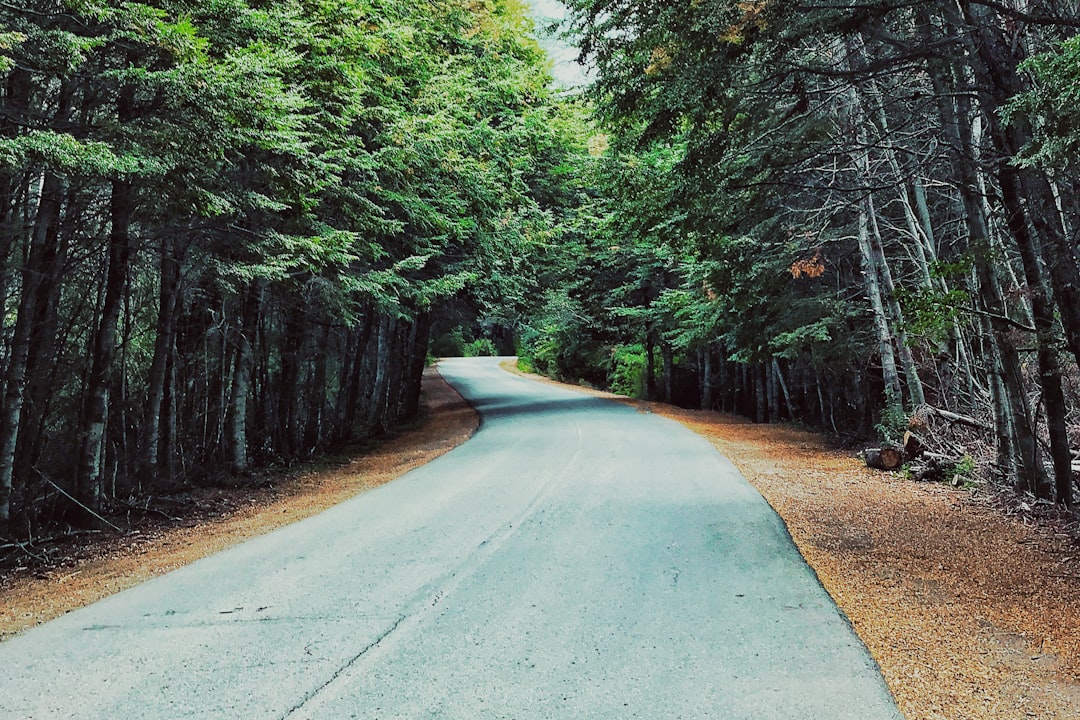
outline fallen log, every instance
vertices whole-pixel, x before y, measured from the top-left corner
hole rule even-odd
[[[929,405],[923,405],[920,409],[955,424],[959,424],[986,431],[992,430],[991,426],[981,420],[942,409]]]
[[[904,459],[904,454],[900,449],[889,446],[885,446],[880,448],[867,448],[863,451],[865,461],[868,467],[883,470],[890,471],[898,469],[903,463]]]

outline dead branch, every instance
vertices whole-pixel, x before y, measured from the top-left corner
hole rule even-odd
[[[963,415],[924,404],[919,409],[955,424],[959,424],[981,430],[988,431],[993,430],[987,423],[972,417]]]

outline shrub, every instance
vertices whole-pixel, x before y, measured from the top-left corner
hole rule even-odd
[[[634,398],[643,398],[645,393],[645,373],[646,363],[645,350],[641,344],[617,346],[612,353],[612,368],[610,374],[610,385],[612,392]]]
[[[463,354],[466,357],[493,357],[498,355],[497,350],[494,344],[490,339],[484,338],[480,338],[464,345]]]

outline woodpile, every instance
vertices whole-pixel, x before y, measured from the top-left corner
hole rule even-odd
[[[914,413],[899,445],[886,444],[881,447],[867,448],[862,452],[868,467],[888,471],[905,468],[914,480],[932,482],[948,482],[955,485],[961,484],[970,470],[971,461],[964,445],[956,441],[954,429],[962,429],[961,434],[980,434],[991,429],[986,423],[978,419],[928,405],[923,405]]]

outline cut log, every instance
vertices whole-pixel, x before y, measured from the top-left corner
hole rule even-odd
[[[894,447],[886,446],[879,448],[866,448],[864,451],[864,456],[867,466],[877,469],[890,471],[898,469],[902,464],[904,460],[904,453],[899,449]]]

